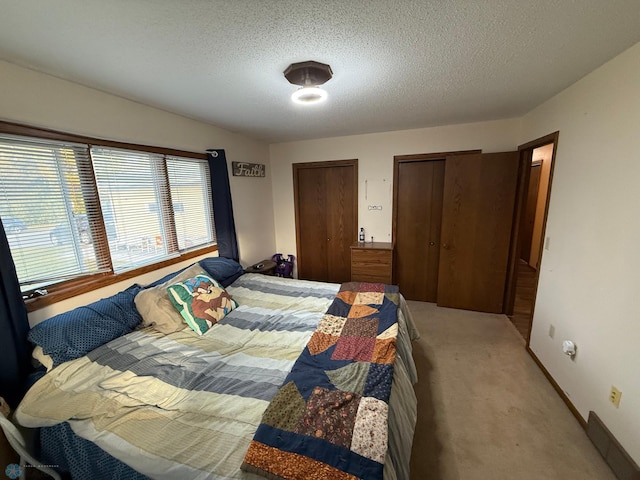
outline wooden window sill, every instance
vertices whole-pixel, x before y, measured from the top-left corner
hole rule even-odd
[[[179,256],[117,274],[110,273],[96,274],[74,279],[70,281],[45,287],[49,294],[26,300],[25,304],[29,313],[64,300],[86,293],[160,269],[208,253],[214,252],[218,250],[217,244],[183,253]]]

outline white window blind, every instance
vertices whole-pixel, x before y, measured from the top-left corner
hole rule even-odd
[[[209,246],[216,243],[209,166],[204,159],[174,156],[152,146],[159,153],[122,146],[89,145],[77,142],[78,137],[56,134],[57,140],[48,140],[50,131],[42,138],[12,133],[0,133],[0,217],[7,236],[23,294],[30,297],[34,290],[88,275],[105,273],[111,275],[180,256],[182,251]]]
[[[209,167],[205,160],[199,160],[167,156],[167,166],[175,223],[178,246],[180,250],[184,250],[212,243],[215,241],[215,235],[213,219],[212,196]]]
[[[0,216],[7,235],[12,255],[23,291],[79,275],[98,272],[108,269],[108,253],[93,245],[89,227],[89,219],[95,219],[97,200],[91,184],[86,181],[92,174],[86,145],[50,141],[0,134]]]
[[[92,147],[91,152],[101,207],[107,233],[109,247],[115,273],[147,264],[177,255],[178,247],[173,233],[169,185],[167,181],[166,169],[163,155],[144,152],[101,147]]]

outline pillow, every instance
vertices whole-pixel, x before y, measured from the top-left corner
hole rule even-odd
[[[244,273],[243,267],[235,261],[224,257],[208,257],[197,262],[209,276],[219,282],[225,288],[235,281],[238,277]],[[147,288],[165,284],[176,276],[179,272],[173,272],[148,285]]]
[[[142,320],[134,304],[134,298],[143,287],[136,285],[132,285],[127,289],[112,296],[52,317],[34,326],[28,333],[28,338],[33,344],[41,346],[44,354],[52,357],[54,367],[60,364],[83,356],[98,347],[118,337],[131,332]]]
[[[168,296],[176,309],[193,330],[200,335],[204,333],[214,324],[221,319],[238,305],[221,285],[207,275],[201,274],[180,283],[173,284],[167,287]]]
[[[225,288],[229,286],[240,276],[244,273],[243,267],[237,262],[231,259],[220,257],[211,257],[200,260],[199,262],[202,267],[208,273],[210,277],[216,280]]]
[[[142,317],[144,326],[151,326],[162,333],[168,334],[181,330],[185,327],[183,319],[173,306],[166,291],[166,287],[171,283],[180,282],[188,279],[205,272],[197,262],[176,275],[172,275],[171,279],[160,284],[143,290],[138,293],[135,298],[135,304]]]

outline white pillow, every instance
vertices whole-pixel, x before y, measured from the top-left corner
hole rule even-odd
[[[184,329],[186,324],[183,318],[175,308],[170,300],[166,289],[169,285],[192,278],[199,274],[207,274],[197,262],[179,274],[162,284],[142,290],[136,295],[134,300],[137,309],[143,319],[143,326],[151,326],[162,333],[169,334]]]

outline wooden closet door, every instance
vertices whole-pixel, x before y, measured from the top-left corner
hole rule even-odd
[[[298,272],[298,278],[304,279],[339,283],[350,281],[350,246],[357,240],[357,159],[340,161],[305,163],[293,164]]]
[[[449,307],[496,313],[503,311],[506,278],[518,172],[518,152],[454,156],[446,158],[443,207],[438,294],[438,305]]]
[[[351,254],[350,247],[356,240],[355,234],[357,222],[357,210],[354,198],[353,185],[357,180],[354,176],[354,170],[351,166],[330,168],[324,169],[327,195],[326,202],[327,260],[327,282],[340,283],[351,281]]]
[[[395,260],[396,280],[405,298],[418,301],[437,302],[437,297],[441,224],[442,216],[445,160],[424,160],[399,163],[397,169],[396,232],[396,256]]]
[[[328,278],[327,247],[327,222],[319,220],[325,218],[327,196],[324,169],[305,168],[297,170],[296,198],[297,236],[298,277],[304,279],[324,281]]]

